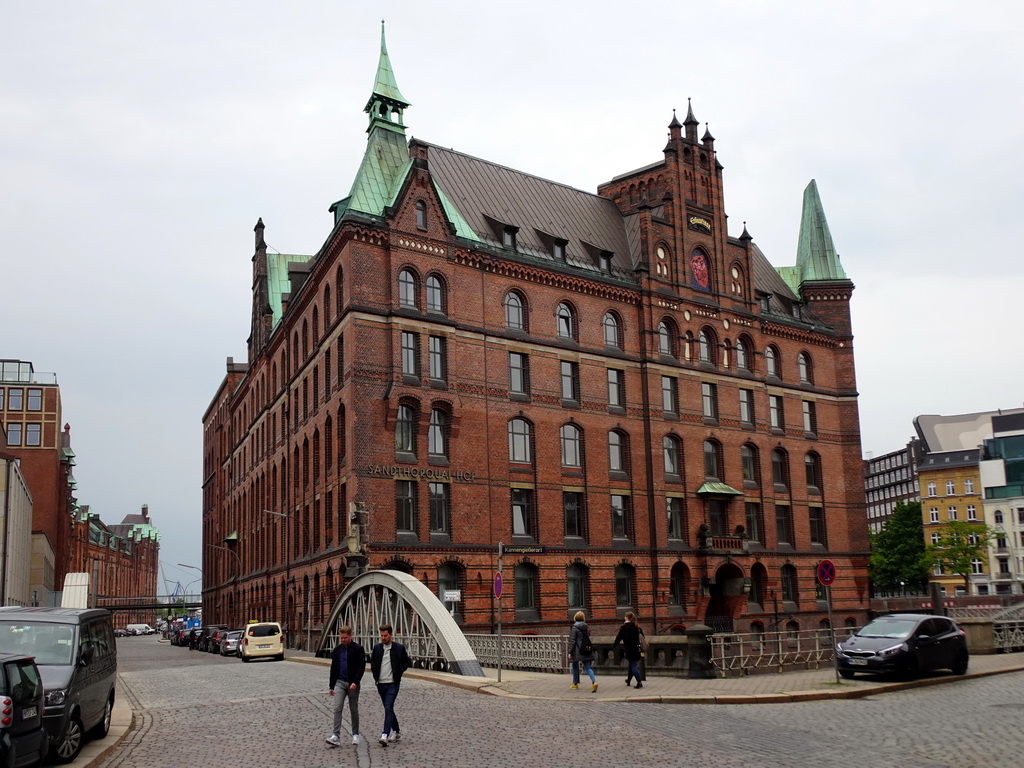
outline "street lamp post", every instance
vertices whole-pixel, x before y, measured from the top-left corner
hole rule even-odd
[[[235,558],[238,568],[236,574],[236,584],[241,575],[242,567],[241,561],[239,555],[233,550],[225,546],[210,544],[206,545],[210,548],[227,552]],[[244,626],[245,620],[244,588],[241,593],[241,606],[242,622]]]
[[[311,613],[311,587],[306,587],[306,630],[305,634],[306,646],[306,651],[310,653]],[[302,527],[305,540],[306,552],[308,553],[311,551],[308,527],[308,520],[305,520]],[[270,510],[262,510],[263,513],[287,519],[290,519],[289,515],[284,513]]]

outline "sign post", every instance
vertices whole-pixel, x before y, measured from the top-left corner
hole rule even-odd
[[[497,571],[494,578],[494,595],[497,605],[497,645],[498,649],[497,658],[497,682],[502,682],[502,619],[501,600],[503,589],[502,564],[502,559],[504,551],[504,546],[502,542],[498,542],[498,548]]]
[[[840,681],[838,659],[838,654],[836,649],[837,641],[833,618],[831,594],[831,586],[836,577],[836,568],[833,562],[829,560],[823,560],[818,563],[816,570],[816,579],[825,589],[828,611],[834,671],[837,685]]]

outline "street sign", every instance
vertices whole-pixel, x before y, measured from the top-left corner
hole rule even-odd
[[[461,602],[461,590],[445,590],[444,593],[443,602]]]
[[[528,545],[514,546],[504,546],[503,553],[507,555],[519,555],[544,554],[546,550],[543,546]]]
[[[495,574],[494,579],[494,594],[495,598],[499,598],[502,596],[503,584],[502,576],[500,572]]]
[[[829,560],[823,560],[819,562],[816,571],[816,576],[819,583],[825,586],[829,586],[835,581],[836,575],[836,566]]]

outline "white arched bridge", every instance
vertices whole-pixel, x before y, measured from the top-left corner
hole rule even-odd
[[[379,639],[379,625],[392,624],[396,640],[405,645],[415,667],[449,672],[469,676],[483,676],[482,668],[465,635],[437,597],[415,577],[399,571],[389,570],[375,570],[362,573],[348,584],[332,608],[324,628],[317,651],[317,656],[327,656],[338,642],[338,629],[343,626],[351,626],[354,637],[368,652]]]

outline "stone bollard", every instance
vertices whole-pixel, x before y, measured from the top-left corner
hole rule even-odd
[[[704,624],[699,623],[690,626],[685,632],[687,639],[687,679],[713,679],[719,676],[712,664],[712,649],[710,637],[715,633],[712,628]]]

